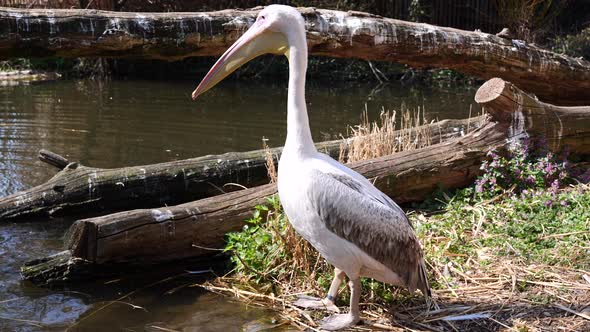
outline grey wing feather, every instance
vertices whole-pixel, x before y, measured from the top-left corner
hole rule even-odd
[[[390,208],[400,215],[411,225],[404,212],[392,199],[374,187],[368,189],[366,184],[364,184],[349,176],[341,174],[327,173],[321,173],[333,178],[337,181],[356,191],[366,197],[374,200]]]
[[[376,190],[365,188],[366,185],[346,175],[313,171],[312,176],[314,185],[309,194],[317,213],[328,229],[337,235],[353,243],[369,255],[389,268],[400,276],[410,290],[421,289],[424,294],[430,296],[430,291],[424,265],[422,249],[413,229],[404,212],[383,193],[376,191],[384,196],[375,195]]]

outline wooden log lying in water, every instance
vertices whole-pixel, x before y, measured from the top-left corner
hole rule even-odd
[[[21,220],[27,217],[61,215],[83,211],[92,211],[96,213],[172,205],[221,194],[225,190],[231,191],[239,187],[224,187],[229,183],[235,183],[248,188],[269,183],[264,150],[254,151],[205,156],[197,158],[150,165],[110,169],[99,169],[71,163],[59,156],[46,152],[40,152],[40,159],[62,169],[58,174],[45,183],[30,189],[0,199],[0,221]],[[412,129],[416,132],[428,132],[431,142],[440,142],[452,137],[456,137],[469,130],[474,128],[483,121],[483,116],[471,119],[441,121]],[[317,148],[337,159],[342,145],[346,150],[346,141],[336,140],[316,144]],[[283,148],[275,148],[270,150],[276,158]],[[406,131],[396,131],[395,137],[404,136]]]
[[[571,150],[579,154],[590,154],[590,132],[588,128],[590,124],[590,106],[567,107],[554,105],[542,102],[523,91],[513,84],[498,78],[492,78],[479,88],[474,99],[492,116],[494,120],[509,124],[509,137],[541,136],[547,139],[548,147],[553,151],[557,151],[566,146]]]
[[[222,247],[224,236],[228,231],[239,230],[255,205],[264,203],[265,199],[277,191],[273,184],[221,195],[181,205],[155,209],[136,210],[77,221],[70,229],[67,243],[69,259],[43,259],[26,265],[22,270],[25,278],[46,283],[46,276],[63,276],[64,265],[73,262],[69,257],[74,257],[87,266],[95,267],[104,265],[133,263],[140,264],[150,264],[191,257],[209,256],[216,252],[209,249]],[[349,166],[375,181],[375,185],[386,194],[401,202],[423,198],[439,186],[450,188],[468,185],[478,173],[481,161],[490,149],[505,147],[512,139],[522,137],[514,128],[519,126],[520,116],[506,116],[506,112],[523,112],[522,104],[510,101],[521,100],[514,96],[525,94],[509,83],[491,80],[478,91],[477,100],[488,108],[496,121],[487,121],[480,127],[464,136],[450,139],[444,142],[420,149],[400,152],[393,155],[354,163]],[[564,126],[575,124],[570,122],[588,122],[582,109],[559,108],[560,120]],[[528,112],[537,112],[527,124],[527,130],[531,133],[543,133],[553,125],[552,121],[536,121],[546,114],[531,108]],[[590,126],[580,126],[576,134],[585,138]],[[72,269],[73,273],[81,273],[83,279],[85,269]],[[588,152],[585,145],[575,145],[577,149]],[[497,102],[501,107],[493,109]],[[569,110],[577,116],[569,116]],[[510,95],[505,87],[510,87]],[[71,275],[63,279],[72,279]]]
[[[73,256],[70,250],[65,250],[52,255],[30,261],[21,267],[21,275],[26,279],[38,284],[45,284],[49,285],[76,280],[91,279],[94,271],[95,264],[80,258]]]
[[[544,100],[572,105],[590,104],[590,63],[548,51],[518,40],[506,39],[490,34],[395,20],[364,13],[307,8],[300,8],[306,22],[309,51],[317,55],[404,63],[417,68],[448,68],[481,78],[501,77],[527,89]],[[68,10],[14,9],[2,8],[0,12],[0,58],[41,56],[76,57],[123,57],[179,60],[187,57],[220,55],[253,23],[258,10],[229,10],[195,13],[132,13],[89,10]]]
[[[121,212],[109,215],[77,221],[70,229],[67,244],[69,254],[92,266],[128,263],[141,264],[151,264],[186,258],[210,256],[218,252],[210,248],[221,248],[224,243],[224,237],[227,232],[239,230],[250,215],[254,206],[265,203],[267,197],[276,193],[276,185],[270,184],[238,191],[180,205],[153,209],[143,209]],[[374,180],[377,187],[400,202],[422,199],[440,186],[448,188],[460,187],[469,184],[478,173],[481,161],[489,149],[506,145],[506,137],[502,125],[487,121],[483,126],[464,136],[417,150],[410,150],[379,158],[356,162],[350,165],[355,170]],[[43,275],[57,276],[64,268],[60,265],[71,260],[55,260],[55,268],[59,273],[52,273],[47,260],[41,260],[43,267],[37,268],[35,263],[28,264],[23,272],[25,278],[43,282]],[[79,270],[71,269],[75,274]]]

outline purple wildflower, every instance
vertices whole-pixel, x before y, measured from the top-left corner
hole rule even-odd
[[[547,163],[544,170],[545,170],[546,173],[550,175],[551,174],[553,174],[554,170],[554,164],[552,163]]]
[[[557,192],[558,188],[559,190],[560,184],[559,186],[559,182],[557,179],[555,180],[551,183],[551,189],[556,192]]]
[[[535,178],[531,175],[529,175],[526,179],[526,183],[528,184],[532,184],[535,183]]]

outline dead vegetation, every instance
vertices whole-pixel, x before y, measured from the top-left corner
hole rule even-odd
[[[590,284],[579,276],[585,272],[544,265],[524,266],[510,262],[503,262],[478,271],[461,271],[459,267],[451,267],[448,277],[438,276],[446,279],[448,284],[447,288],[440,288],[433,292],[440,309],[426,311],[420,297],[409,297],[406,291],[392,288],[392,295],[399,299],[392,303],[364,302],[362,311],[363,323],[350,331],[368,331],[372,330],[395,331],[572,331],[588,331],[590,327],[590,309],[583,307],[590,302]],[[275,295],[244,287],[243,280],[225,277],[201,286],[210,291],[232,296],[251,305],[274,309],[279,317],[301,328],[317,331],[316,321],[327,313],[306,311],[292,305],[291,301],[298,293]],[[540,270],[545,271],[543,279],[538,276]]]
[[[417,111],[413,112],[404,108],[400,109],[399,116],[397,111],[387,111],[383,108],[380,113],[379,122],[375,121],[371,122],[368,116],[368,112],[365,105],[365,109],[361,116],[361,121],[359,125],[349,127],[349,133],[348,144],[341,144],[339,161],[344,162],[351,162],[370,159],[392,154],[396,152],[422,148],[432,144],[430,129],[422,125],[428,124],[425,116],[423,108],[418,107]]]

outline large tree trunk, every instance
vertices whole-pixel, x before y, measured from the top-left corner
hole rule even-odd
[[[449,68],[481,78],[501,77],[527,89],[544,100],[569,105],[590,104],[590,64],[586,61],[556,54],[516,40],[510,40],[480,32],[473,32],[384,18],[364,13],[305,8],[300,9],[306,20],[309,49],[312,54],[336,57],[351,57],[369,60],[401,62],[419,68]],[[81,57],[88,56],[145,58],[175,60],[197,56],[216,56],[226,50],[249,26],[254,20],[257,10],[230,10],[196,13],[130,13],[87,10],[44,10],[0,9],[0,58],[40,56]]]
[[[157,164],[113,169],[103,169],[88,167],[69,162],[58,156],[42,151],[39,157],[44,161],[62,170],[45,184],[0,199],[0,221],[19,220],[33,216],[54,216],[74,213],[79,211],[108,212],[177,204],[217,195],[240,187],[225,185],[231,182],[248,188],[269,183],[266,167],[265,150],[213,155],[190,159]],[[445,120],[413,129],[408,139],[412,141],[417,133],[425,133],[432,142],[440,142],[452,137],[457,137],[481,124],[483,116],[472,119],[458,120]],[[317,149],[337,159],[342,148],[346,150],[348,141],[336,140],[316,144]],[[275,148],[270,150],[275,158],[281,153],[282,148]],[[407,131],[396,131],[395,137],[407,137]]]

